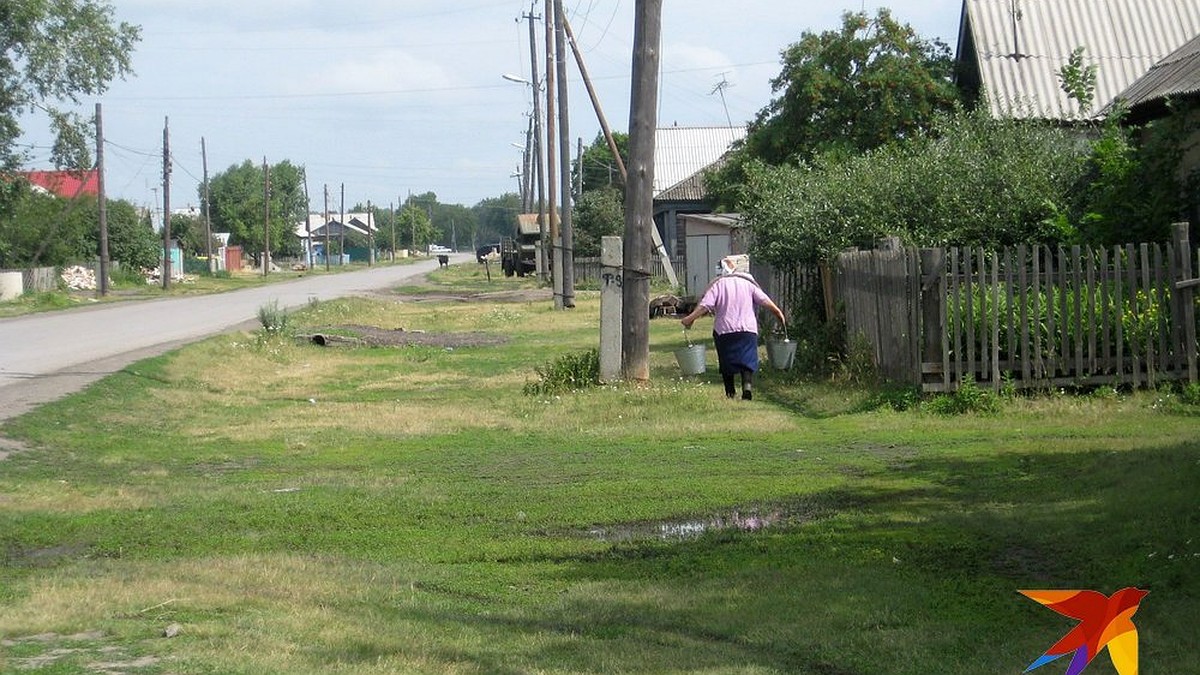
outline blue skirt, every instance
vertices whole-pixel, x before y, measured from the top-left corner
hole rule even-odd
[[[723,375],[730,375],[757,371],[759,366],[758,349],[758,334],[751,332],[734,332],[720,335],[713,333],[719,364],[719,372]]]

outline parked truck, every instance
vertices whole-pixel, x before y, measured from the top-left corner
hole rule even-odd
[[[537,269],[537,253],[540,242],[540,227],[538,223],[538,214],[519,214],[517,226],[513,237],[506,237],[501,240],[500,252],[502,269],[505,276],[510,277],[515,275],[521,277],[535,273]]]

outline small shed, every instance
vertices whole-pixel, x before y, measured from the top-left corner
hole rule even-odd
[[[685,246],[685,272],[682,280],[689,294],[701,293],[717,275],[717,267],[721,259],[731,254],[744,254],[748,252],[747,232],[741,214],[680,214],[680,227]]]

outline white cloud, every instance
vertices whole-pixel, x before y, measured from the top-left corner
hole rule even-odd
[[[297,86],[319,88],[322,92],[333,93],[433,91],[450,88],[454,81],[440,64],[418,58],[401,49],[375,50],[369,54],[353,55],[325,65],[314,72],[306,83],[296,83]]]

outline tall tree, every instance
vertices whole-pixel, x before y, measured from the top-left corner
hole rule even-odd
[[[57,266],[82,263],[93,259],[98,246],[98,232],[95,226],[98,216],[98,201],[93,197],[83,197],[76,201],[28,190],[21,190],[9,214],[0,214],[0,268],[24,266],[34,264]],[[144,223],[133,205],[124,200],[108,200],[107,205],[110,253],[111,257],[131,269],[155,266],[161,255],[161,244],[148,223]]]
[[[427,247],[430,243],[434,243],[437,233],[433,226],[429,216],[430,210],[424,205],[408,199],[405,204],[396,215],[396,226],[398,230],[398,241],[404,242],[411,248],[415,250],[421,250]]]
[[[517,216],[521,211],[521,203],[519,195],[512,193],[508,193],[499,197],[489,198],[480,201],[471,208],[477,218],[479,243],[482,245],[499,242],[503,237],[511,237],[515,235],[517,223]]]
[[[575,252],[576,256],[593,257],[600,255],[602,237],[610,235],[619,236],[623,235],[624,223],[623,198],[621,191],[615,187],[606,187],[585,191],[575,205]]]
[[[602,131],[583,152],[576,165],[576,175],[580,175],[578,162],[582,162],[582,181],[581,192],[585,194],[590,191],[617,187],[623,191],[622,178],[617,164]],[[620,132],[614,132],[613,137],[623,161],[627,161],[629,136]]]
[[[91,168],[86,121],[62,107],[80,103],[81,96],[101,94],[115,78],[123,78],[132,72],[130,58],[134,45],[140,38],[140,28],[114,20],[111,4],[103,0],[4,0],[0,5],[0,99],[0,171],[12,171],[26,159],[15,143],[21,134],[21,121],[31,115],[43,114],[57,137],[52,155],[56,166],[64,168]]]
[[[819,33],[803,32],[799,41],[782,52],[783,71],[770,82],[776,97],[760,112],[751,126],[746,145],[752,155],[773,165],[794,158],[805,159],[826,150],[866,151],[909,136],[932,125],[936,113],[952,110],[960,100],[952,82],[953,62],[949,47],[943,41],[921,39],[909,25],[895,21],[889,10],[881,8],[873,19],[865,13],[844,13],[841,30]]]
[[[209,206],[214,232],[230,232],[232,244],[245,246],[248,251],[260,250],[263,242],[264,210],[264,182],[266,178],[262,165],[246,159],[241,165],[234,165],[212,177],[209,183]],[[285,160],[270,167],[270,207],[269,242],[273,253],[279,255],[296,255],[299,251],[299,241],[294,235],[295,224],[303,221],[307,216],[303,192],[302,169]],[[204,199],[203,191],[200,187],[200,200]]]
[[[874,18],[864,13],[844,13],[840,30],[819,33],[803,32],[799,41],[782,51],[782,72],[770,82],[775,96],[750,125],[747,138],[716,168],[705,175],[706,190],[721,209],[740,210],[749,178],[747,165],[755,161],[773,165],[807,161],[827,152],[845,156],[878,148],[897,140],[911,138],[932,127],[940,114],[958,109],[960,96],[952,82],[953,62],[948,45],[939,40],[922,40],[909,25],[898,23],[887,9],[880,9]]]

